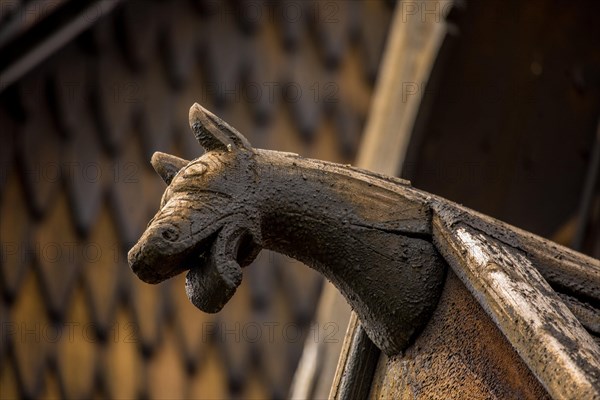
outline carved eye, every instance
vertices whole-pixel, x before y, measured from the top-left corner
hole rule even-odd
[[[190,165],[186,168],[184,172],[184,176],[188,177],[191,176],[198,176],[203,174],[207,171],[207,167],[204,163],[198,162],[198,163]]]
[[[171,227],[167,227],[162,230],[161,234],[164,239],[168,241],[174,241],[178,239],[179,235],[176,229],[175,229]]]

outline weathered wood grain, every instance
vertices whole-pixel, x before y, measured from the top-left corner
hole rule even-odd
[[[439,197],[433,196],[432,203],[436,213],[444,216],[450,225],[467,221],[472,226],[516,249],[523,251],[531,261],[533,265],[555,289],[578,298],[583,299],[596,307],[600,307],[600,261],[536,235]]]
[[[600,350],[592,338],[573,314],[535,268],[527,253],[493,237],[485,231],[476,228],[480,221],[465,218],[462,222],[455,220],[449,206],[434,215],[433,234],[436,245],[457,274],[511,343],[553,398],[600,398]]]
[[[404,400],[422,399],[515,400],[539,400],[551,398],[517,353],[513,347],[454,273],[449,271],[439,304],[426,328],[409,348],[400,355],[389,357],[382,355],[375,373],[369,398],[375,400],[391,399]]]

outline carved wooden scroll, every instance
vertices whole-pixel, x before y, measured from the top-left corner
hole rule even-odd
[[[578,320],[547,284],[567,288],[566,292],[595,304],[600,298],[600,263],[591,259],[412,187],[405,181],[342,165],[303,158],[295,154],[256,149],[236,130],[196,103],[190,109],[190,127],[207,153],[191,162],[157,152],[152,159],[153,166],[168,185],[162,199],[160,209],[129,254],[129,264],[141,280],[157,283],[187,270],[186,290],[189,298],[199,308],[207,312],[218,312],[233,295],[242,278],[242,267],[249,265],[263,247],[298,259],[326,276],[342,293],[357,313],[365,330],[375,345],[388,355],[397,354],[406,348],[427,322],[438,301],[448,261],[552,395],[567,395],[577,390],[598,394],[600,378],[600,350]],[[543,366],[548,363],[565,368],[558,374]],[[535,299],[538,304],[525,307],[527,298]],[[526,313],[539,313],[537,320]],[[576,346],[578,354],[568,354]]]

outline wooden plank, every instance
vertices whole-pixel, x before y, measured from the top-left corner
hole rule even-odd
[[[343,399],[362,399],[367,398],[371,390],[371,385],[374,373],[379,360],[380,352],[373,342],[368,337],[362,326],[359,323],[354,330],[354,336],[347,354],[347,361],[345,367],[344,372],[341,376],[335,397]]]
[[[542,275],[555,289],[574,296],[587,302],[597,308],[600,307],[600,261],[536,235],[457,204],[437,196],[432,196],[434,212],[443,215],[448,225],[452,225],[463,222],[516,249],[523,251]]]
[[[539,273],[525,252],[498,240],[464,222],[453,221],[450,212],[435,214],[433,220],[433,234],[436,245],[456,273],[514,347],[551,396],[555,398],[573,398],[600,399],[600,349],[578,320]]]

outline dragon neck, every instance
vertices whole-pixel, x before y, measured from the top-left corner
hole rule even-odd
[[[336,164],[301,158],[291,154],[260,150],[255,157],[260,182],[256,204],[261,216],[262,246],[300,260],[323,274],[340,290],[366,324],[365,329],[373,341],[390,354],[403,349],[436,304],[445,267],[430,240],[430,212],[426,198],[415,191],[405,182]],[[396,287],[399,295],[391,300],[378,293],[390,293],[390,288]]]
[[[299,252],[298,257],[308,254],[318,259],[320,255],[304,249],[299,250],[297,241],[301,236],[304,240],[321,236],[323,231],[332,231],[333,235],[325,238],[325,245],[339,237],[355,236],[358,231],[378,231],[429,240],[431,233],[431,214],[427,199],[422,193],[412,189],[408,181],[387,177],[349,166],[302,158],[294,154],[273,151],[259,150],[256,157],[260,179],[260,188],[256,204],[262,216],[262,233],[265,247],[285,253]]]

